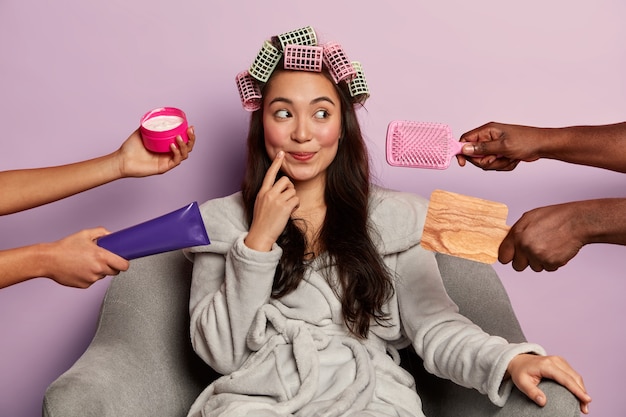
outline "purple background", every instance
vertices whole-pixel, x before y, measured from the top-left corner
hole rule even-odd
[[[234,82],[235,74],[248,66],[267,37],[307,25],[315,26],[322,41],[341,41],[350,59],[362,61],[372,95],[360,117],[371,150],[379,183],[426,196],[437,188],[502,202],[509,206],[509,225],[533,207],[580,199],[624,196],[625,175],[552,161],[529,163],[510,173],[485,173],[471,166],[460,168],[454,163],[445,171],[387,167],[384,157],[385,127],[393,119],[444,122],[458,135],[490,120],[546,126],[611,123],[624,120],[626,59],[625,3],[617,0],[586,2],[531,0],[515,3],[495,1],[415,1],[375,2],[349,1],[283,2],[125,0],[40,2],[5,0],[0,3],[0,114],[2,143],[0,166],[2,170],[64,164],[113,152],[138,125],[140,116],[156,106],[182,107],[197,131],[197,145],[188,162],[160,177],[122,180],[56,203],[0,219],[0,249],[58,239],[81,229],[101,225],[115,231],[198,201],[228,194],[237,190],[243,162],[243,146],[248,114],[242,110]],[[626,407],[620,375],[625,368],[626,332],[620,322],[626,311],[624,265],[625,247],[598,245],[585,247],[571,263],[554,273],[515,272],[509,265],[496,265],[529,339],[543,344],[550,353],[563,355],[581,372],[592,397],[591,416],[615,415]],[[82,354],[93,335],[101,301],[110,277],[85,290],[65,288],[43,278],[0,290],[0,416],[29,417],[40,415],[44,389]]]

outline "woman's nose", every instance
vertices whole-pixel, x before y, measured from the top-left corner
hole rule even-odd
[[[311,130],[306,121],[298,121],[295,126],[293,133],[292,131],[291,139],[299,143],[306,142],[312,139]]]

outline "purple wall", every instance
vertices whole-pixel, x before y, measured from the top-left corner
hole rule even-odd
[[[525,211],[538,206],[579,199],[624,196],[625,175],[550,161],[538,161],[508,173],[485,173],[475,168],[452,166],[444,172],[390,167],[384,161],[384,141],[387,123],[395,118],[448,123],[456,136],[490,120],[547,126],[609,123],[624,120],[626,59],[624,50],[626,3],[608,0],[577,4],[564,0],[530,0],[513,6],[495,1],[397,2],[324,1],[304,3],[276,1],[256,2],[157,1],[139,0],[33,2],[8,0],[0,1],[0,119],[2,123],[0,170],[69,163],[111,152],[135,129],[142,114],[155,106],[176,106],[185,110],[199,137],[192,157],[176,170],[159,177],[123,180],[50,205],[0,219],[0,249],[58,239],[86,227],[102,225],[114,231],[183,206],[193,200],[201,201],[235,191],[239,182],[247,115],[241,108],[234,84],[235,73],[248,67],[266,37],[307,25],[314,26],[323,40],[341,41],[351,59],[362,61],[372,94],[367,110],[360,113],[365,133],[369,139],[377,176],[383,185],[426,195],[438,188],[507,203],[510,225]],[[626,315],[624,264],[626,247],[598,245],[584,248],[570,264],[554,273],[515,272],[509,265],[496,265],[529,339],[544,344],[550,353],[565,356],[583,375],[592,397],[591,415],[610,416],[626,407],[618,372],[626,368],[626,332],[617,319]],[[40,415],[43,390],[82,354],[93,334],[100,303],[109,278],[86,290],[67,289],[42,278],[0,290],[0,416],[29,417]]]

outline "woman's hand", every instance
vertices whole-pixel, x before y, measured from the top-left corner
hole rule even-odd
[[[513,358],[510,362],[507,369],[507,374],[518,388],[538,405],[543,407],[547,401],[545,394],[538,387],[539,382],[544,378],[552,379],[565,387],[569,390],[579,399],[581,412],[588,414],[588,406],[591,401],[591,397],[587,393],[582,378],[563,358],[556,356],[542,356],[530,354],[520,354]]]
[[[252,223],[245,241],[246,246],[252,249],[260,251],[269,251],[285,228],[292,213],[300,204],[293,184],[285,175],[276,181],[277,176],[284,158],[284,152],[280,151],[269,168],[256,198]]]

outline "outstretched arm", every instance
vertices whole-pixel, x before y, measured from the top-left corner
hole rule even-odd
[[[16,170],[0,172],[0,215],[10,214],[52,202],[124,177],[141,177],[164,173],[177,166],[189,156],[195,142],[194,128],[188,128],[189,141],[185,144],[179,136],[176,146],[172,145],[171,152],[160,154],[149,152],[143,145],[138,129],[130,135],[118,150],[110,154],[89,160],[61,166]]]
[[[529,266],[536,272],[544,270],[553,271],[564,265],[575,256],[584,245],[592,243],[604,243],[626,245],[626,219],[623,215],[626,210],[626,198],[609,198],[571,202],[538,208],[525,213],[511,228],[499,248],[499,261],[505,264],[511,262],[514,269],[520,272]]]
[[[129,262],[123,258],[100,247],[95,243],[95,239],[108,233],[105,228],[95,228],[82,231],[55,242],[38,244],[0,251],[0,288],[2,288],[37,277],[46,277],[66,286],[81,288],[86,288],[98,280],[110,275],[116,275],[121,271],[128,270]]]
[[[491,122],[463,134],[460,141],[469,143],[463,147],[463,155],[458,156],[459,165],[464,166],[466,161],[486,170],[513,170],[520,161],[530,162],[542,158],[560,160],[565,162],[602,168],[620,172],[626,172],[626,122],[605,125],[587,126],[576,126],[557,128],[544,128]]]

